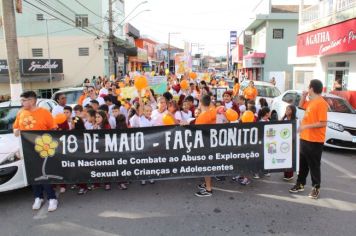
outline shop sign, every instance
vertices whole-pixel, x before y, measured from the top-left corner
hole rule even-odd
[[[262,58],[244,58],[243,61],[243,67],[246,68],[258,68],[263,67]]]
[[[8,75],[8,69],[7,60],[0,60],[0,74],[5,75],[3,74]]]
[[[325,55],[348,52],[352,51],[356,51],[356,18],[351,20],[316,30],[298,35],[297,40],[297,56],[300,57],[306,56]]]
[[[21,70],[22,74],[48,74],[49,72],[50,67],[51,69],[51,73],[63,73],[63,60],[61,59],[51,59],[50,61],[47,59],[22,59],[20,60],[21,66]]]

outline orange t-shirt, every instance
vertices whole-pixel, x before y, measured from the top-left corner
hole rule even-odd
[[[238,83],[236,83],[233,88],[233,96],[238,96],[239,90],[240,88],[240,84]]]
[[[310,101],[303,104],[303,108],[305,109],[305,113],[301,123],[302,125],[306,125],[313,124],[319,122],[327,122],[328,103],[321,97],[318,98]],[[301,132],[300,137],[301,139],[306,141],[313,142],[324,143],[325,139],[326,127],[321,127],[323,128],[318,128],[306,129]]]
[[[214,109],[210,109],[207,111],[201,113],[197,118],[195,124],[216,124],[216,112],[215,107]]]
[[[83,102],[87,96],[87,94],[82,94],[78,99],[77,103],[78,105],[82,105],[83,103]]]
[[[249,87],[245,88],[243,92],[246,99],[251,100],[255,100],[258,94],[258,92],[256,88],[254,87]]]
[[[17,129],[25,131],[32,130],[50,130],[56,128],[56,125],[50,112],[47,110],[43,108],[37,108],[36,110],[32,111],[21,109],[18,113],[15,121],[13,126],[15,130],[16,129]]]

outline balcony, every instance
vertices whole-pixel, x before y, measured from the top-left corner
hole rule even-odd
[[[356,17],[356,0],[321,0],[318,4],[306,7],[302,6],[303,9],[301,13],[301,17],[299,25],[299,33],[302,33],[320,28],[330,25],[338,23],[346,20],[351,19]]]

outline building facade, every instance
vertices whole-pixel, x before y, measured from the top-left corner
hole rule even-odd
[[[244,55],[242,61],[242,68],[238,64],[240,60],[236,60],[240,76],[241,74],[250,79],[255,80],[270,81],[274,77],[280,85],[281,90],[291,88],[293,67],[288,64],[288,48],[296,43],[296,38],[298,31],[298,5],[273,5],[272,1],[261,1],[261,3],[265,3],[262,13],[257,12],[253,21],[248,25],[240,36],[238,42],[243,41]]]
[[[326,93],[333,90],[335,81],[341,82],[343,90],[356,90],[356,0],[322,0],[316,1],[314,5],[304,5],[304,1],[300,1],[300,9],[299,32],[296,46],[289,47],[289,63],[294,66],[293,73],[293,85],[295,89],[305,89],[311,79],[319,79],[323,82]]]
[[[24,90],[36,90],[42,95],[49,91],[51,86],[54,90],[61,88],[81,85],[86,77],[90,79],[94,76],[109,76],[109,61],[108,38],[109,33],[108,18],[109,5],[107,1],[61,0],[47,3],[43,5],[39,2],[23,2],[23,14],[16,13],[16,24],[18,40],[19,57],[21,65],[34,65],[38,69],[31,71],[23,66],[20,70]],[[114,51],[115,71],[123,70],[129,54],[135,55],[134,45],[126,41],[123,32],[122,21],[124,17],[124,0],[114,1],[113,7],[114,17]],[[3,30],[0,30],[0,67],[6,68],[7,58]],[[0,93],[4,94],[9,91],[9,79],[6,70],[0,70]],[[52,77],[49,76],[49,67],[52,67]],[[45,97],[50,97],[48,93]]]

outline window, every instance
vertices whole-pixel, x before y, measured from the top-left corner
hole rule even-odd
[[[43,14],[36,14],[36,18],[39,22],[40,21],[44,20],[44,18]]]
[[[79,48],[79,56],[89,56],[89,48]]]
[[[41,48],[33,48],[32,51],[32,56],[35,57],[43,57],[43,49]]]
[[[75,19],[76,27],[80,27],[85,28],[83,27],[88,27],[88,15],[86,14],[76,14]]]
[[[284,95],[282,99],[282,101],[286,102],[287,103],[292,104],[294,100],[295,96],[295,95],[291,93],[288,93]]]
[[[273,29],[273,39],[283,39],[284,35],[284,29]]]

